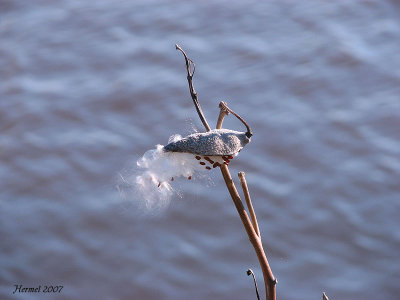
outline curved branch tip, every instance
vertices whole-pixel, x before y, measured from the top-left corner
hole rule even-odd
[[[176,49],[180,51],[183,55],[185,59],[186,68],[187,72],[187,78],[189,86],[190,93],[196,109],[198,113],[199,117],[203,124],[206,130],[206,131],[210,131],[211,129],[208,123],[205,118],[204,114],[201,109],[198,99],[197,93],[194,88],[193,83],[193,77],[195,70],[195,63],[189,58],[188,57],[183,49],[177,44],[175,44]]]

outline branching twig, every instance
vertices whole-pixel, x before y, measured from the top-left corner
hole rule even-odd
[[[245,177],[245,173],[243,172],[239,172],[238,174],[241,184],[245,198],[248,209],[249,210],[253,225],[254,229],[259,237],[261,238],[258,224],[255,212],[253,207],[248,189],[247,183]]]
[[[219,129],[221,129],[223,121],[225,116],[229,114],[229,112],[226,108],[227,106],[225,102],[221,101],[219,105],[220,111],[219,116],[217,122],[216,128]]]
[[[247,130],[246,134],[249,139],[252,135],[253,135],[249,126],[244,120],[243,118],[242,118],[228,107],[226,103],[226,102],[221,101],[219,105],[220,109],[224,111],[227,115],[227,113],[231,113],[236,117],[246,126]],[[222,116],[221,124],[222,126],[222,122],[223,118]]]
[[[258,227],[254,212],[253,225],[244,207],[233,181],[227,165],[222,164],[220,168],[228,190],[234,203],[250,241],[254,248],[256,253],[263,273],[266,295],[266,300],[276,300],[276,285],[277,281],[273,274],[264,251],[259,234],[259,230],[254,229]],[[194,89],[192,80],[195,69],[193,61],[188,58],[186,54],[180,46],[176,44],[176,49],[181,51],[185,58],[187,71],[187,76],[190,92],[198,114],[203,124],[207,131],[211,130],[206,120],[199,104],[197,94]],[[222,125],[224,117],[230,112],[243,122],[247,129],[246,135],[250,138],[252,134],[249,126],[242,118],[227,107],[226,103],[222,102],[220,104],[221,111],[217,123],[217,129],[220,129]],[[250,208],[248,201],[249,210],[252,211]],[[246,191],[244,191],[244,192],[246,196]]]
[[[195,65],[193,61],[187,57],[187,56],[183,49],[177,44],[175,45],[177,50],[181,51],[184,56],[186,64],[187,72],[187,78],[189,86],[191,96],[195,106],[198,114],[206,130],[206,131],[210,131],[211,129],[208,123],[207,122],[203,112],[198,101],[198,97],[193,85],[193,77],[195,70]]]
[[[257,234],[244,208],[241,200],[233,181],[228,168],[226,165],[221,165],[221,171],[229,192],[248,235],[250,241],[254,248],[258,258],[263,274],[266,296],[266,300],[276,300],[276,288],[277,280],[274,276],[270,267],[261,242],[261,238]],[[218,125],[222,126],[223,120],[222,116],[220,121],[219,119]],[[221,110],[225,110],[226,104],[222,106]],[[220,113],[220,115],[225,116],[225,114]]]

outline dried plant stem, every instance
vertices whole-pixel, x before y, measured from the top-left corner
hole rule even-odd
[[[221,171],[227,187],[233,201],[243,224],[248,235],[250,241],[254,248],[262,270],[263,274],[266,296],[266,300],[276,300],[276,287],[277,281],[273,274],[269,264],[262,245],[261,238],[256,232],[241,201],[240,197],[234,184],[227,165],[221,165]],[[220,129],[222,125],[223,119],[221,116],[225,116],[227,114],[222,112],[223,108],[222,107],[220,115],[221,119],[219,119],[217,123],[220,127],[216,129]]]
[[[227,107],[225,102],[221,101],[219,105],[220,111],[219,116],[217,122],[216,129],[220,129],[222,128],[222,124],[225,116],[229,114],[229,112],[230,111],[226,110],[226,106]]]
[[[323,292],[323,293],[322,297],[323,295],[323,300],[329,300],[329,298],[327,296],[325,292]]]
[[[226,184],[236,208],[247,233],[250,241],[254,248],[261,267],[263,273],[266,295],[266,300],[276,300],[276,291],[275,287],[277,282],[273,275],[272,271],[270,267],[261,242],[261,238],[257,235],[249,218],[234,184],[228,168],[226,165],[221,165],[221,171],[223,176]]]
[[[250,128],[246,121],[233,111],[227,106],[226,102],[221,101],[219,105],[219,107],[226,115],[230,113],[231,113],[237,118],[246,126],[247,130],[246,134],[249,139],[252,135],[251,129]],[[220,115],[217,123],[217,129],[219,129],[221,128],[218,128],[218,124],[219,122],[221,126],[223,121],[224,115]]]
[[[254,229],[257,235],[261,238],[258,224],[255,212],[253,207],[248,188],[247,183],[245,177],[245,173],[243,172],[239,172],[238,174],[241,184],[245,198],[246,202],[252,221]]]
[[[254,248],[260,264],[263,273],[266,295],[266,300],[276,300],[276,285],[277,281],[274,276],[270,267],[263,248],[257,222],[248,191],[247,185],[244,178],[244,173],[242,174],[243,180],[240,175],[243,189],[249,210],[252,216],[253,224],[251,221],[244,207],[233,181],[227,165],[223,164],[221,167],[221,171],[227,187],[242,222],[248,235],[250,241]],[[175,45],[177,50],[181,51],[185,59],[187,71],[187,78],[192,99],[202,123],[207,131],[211,130],[206,120],[199,104],[197,94],[194,88],[192,79],[195,71],[195,65],[193,61],[189,59],[183,49],[179,45]],[[249,138],[252,134],[250,128],[244,120],[230,109],[224,101],[219,104],[220,112],[216,128],[221,129],[225,115],[230,113],[234,114],[237,118],[243,122],[247,129],[247,134]]]
[[[190,93],[195,106],[200,119],[205,127],[206,131],[210,131],[211,129],[206,119],[198,101],[198,97],[193,85],[193,77],[195,70],[195,65],[193,61],[187,57],[187,56],[183,49],[177,44],[175,46],[177,50],[181,51],[184,56],[186,64],[187,74],[187,78],[189,86]]]
[[[257,298],[257,300],[260,300],[260,296],[259,295],[257,283],[256,278],[253,271],[250,269],[247,270],[247,275],[250,276],[248,275],[252,275],[255,287],[256,294]]]

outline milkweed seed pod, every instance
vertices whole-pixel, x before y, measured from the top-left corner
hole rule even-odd
[[[238,154],[243,147],[250,142],[250,138],[247,133],[224,129],[217,129],[202,133],[197,133],[189,135],[177,141],[172,142],[164,146],[164,152],[177,152],[193,154],[195,159],[199,161],[199,164],[203,166],[208,170],[219,166],[222,164],[228,165],[231,159]]]
[[[216,129],[203,133],[197,133],[189,135],[177,141],[167,144],[163,149],[168,152],[182,152],[210,156],[227,156],[236,155],[244,146],[250,142],[250,138],[244,132],[240,132],[227,129]]]

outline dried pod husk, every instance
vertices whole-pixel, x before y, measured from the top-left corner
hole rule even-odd
[[[163,147],[165,152],[177,152],[190,153],[199,155],[216,156],[227,156],[236,155],[244,146],[250,142],[250,139],[246,133],[227,129],[216,129],[202,133],[195,133],[187,136],[177,141],[172,142]]]

